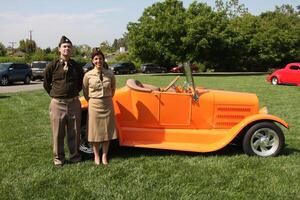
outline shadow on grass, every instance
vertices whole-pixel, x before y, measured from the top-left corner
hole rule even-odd
[[[191,157],[196,156],[229,156],[243,154],[243,150],[239,146],[229,145],[220,150],[214,152],[204,153],[195,152],[179,151],[174,150],[154,149],[147,148],[127,147],[120,147],[117,141],[113,141],[110,146],[110,153],[109,153],[111,158],[121,157],[122,158],[136,157],[147,156],[171,156],[175,155],[180,156],[187,156]]]
[[[285,148],[284,148],[282,153],[281,154],[281,155],[285,155],[285,156],[289,155],[298,154],[300,153],[300,150],[299,149],[291,148],[286,145]]]
[[[155,149],[148,148],[132,147],[125,147],[119,146],[119,144],[117,140],[114,141],[110,143],[109,156],[111,159],[116,158],[135,158],[142,157],[147,156],[145,157],[160,156],[175,156],[173,155],[179,156],[196,157],[194,156],[211,157],[220,156],[225,157],[239,155],[243,155],[245,154],[241,146],[237,145],[228,145],[221,149],[217,151],[205,153],[194,152],[180,151],[173,150]],[[281,154],[278,156],[283,156],[292,155],[296,153],[300,153],[300,149],[289,148],[286,146],[283,150]],[[93,155],[89,155],[85,154],[83,156],[83,160],[91,160],[93,159]]]
[[[10,98],[10,96],[6,96],[0,95],[0,99],[3,99]]]

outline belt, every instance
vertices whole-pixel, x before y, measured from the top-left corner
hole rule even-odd
[[[70,98],[52,98],[55,100],[59,102],[68,103],[70,103],[79,98],[78,97],[77,95],[76,97]]]

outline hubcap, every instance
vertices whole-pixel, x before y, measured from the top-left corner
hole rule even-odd
[[[278,149],[279,145],[279,138],[275,131],[273,129],[267,128],[262,128],[255,131],[255,132],[251,138],[251,147],[252,149],[257,155],[262,156],[269,156],[271,155]]]
[[[275,76],[273,79],[272,77],[272,83],[273,85],[277,85],[278,84],[278,80]]]
[[[6,85],[8,84],[8,79],[6,78],[2,78],[1,83],[1,84],[5,86]]]

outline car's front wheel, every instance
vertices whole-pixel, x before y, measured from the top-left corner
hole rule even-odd
[[[284,146],[285,140],[282,130],[275,124],[271,122],[261,122],[252,126],[246,133],[243,139],[243,149],[246,154],[251,155],[255,155],[263,157],[276,156],[280,153]]]
[[[8,78],[5,76],[4,75],[1,79],[1,85],[3,86],[7,86],[9,82]]]
[[[272,77],[271,81],[272,85],[278,85],[279,82],[277,77]]]

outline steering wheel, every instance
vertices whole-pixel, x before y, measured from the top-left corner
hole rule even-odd
[[[172,80],[167,87],[161,90],[163,92],[164,92],[171,88],[180,77],[181,76],[176,76],[178,77],[174,77],[176,78]]]

